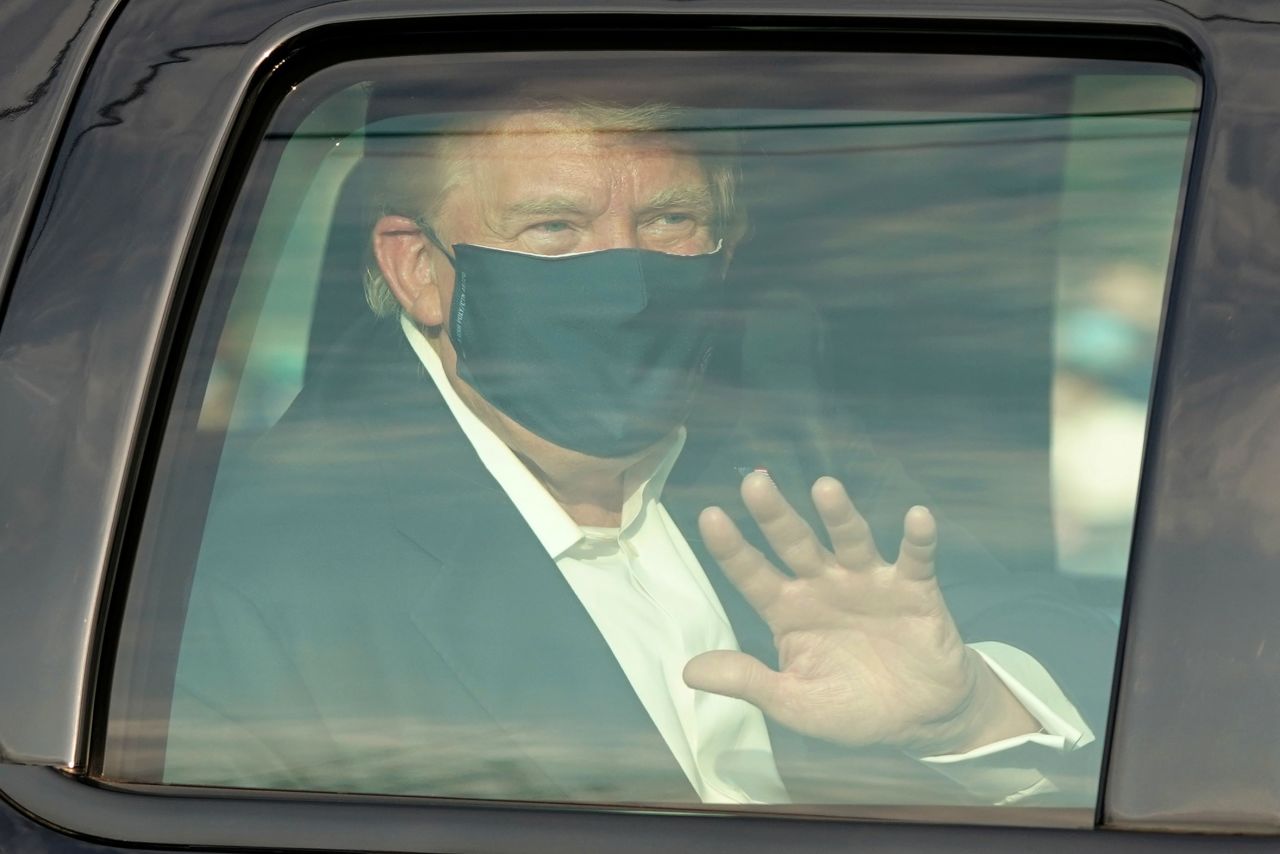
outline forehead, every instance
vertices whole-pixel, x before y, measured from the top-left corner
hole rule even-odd
[[[658,173],[687,173],[700,170],[697,160],[688,145],[670,133],[618,125],[601,127],[582,117],[559,111],[525,111],[502,117],[472,139],[465,152],[480,177],[504,177],[508,179],[537,173],[564,172],[579,174],[624,169]]]

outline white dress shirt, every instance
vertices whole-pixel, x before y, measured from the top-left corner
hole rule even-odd
[[[624,500],[619,528],[586,527],[576,524],[519,459],[462,401],[448,380],[437,353],[407,317],[401,317],[403,332],[480,460],[513,503],[591,617],[669,749],[702,801],[710,803],[777,803],[789,800],[777,771],[763,714],[748,702],[690,689],[681,678],[684,665],[695,655],[710,650],[739,649],[736,638],[701,565],[660,501],[663,486],[685,442],[683,426],[624,474]],[[1001,643],[971,644],[1042,726],[1042,732],[1001,741],[963,754],[919,758],[991,802],[1011,801],[1054,786],[1041,770],[1054,755],[1087,744],[1094,736],[1041,664],[1019,650]]]

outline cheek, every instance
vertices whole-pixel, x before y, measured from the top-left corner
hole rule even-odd
[[[700,254],[710,252],[716,249],[717,240],[713,235],[710,225],[705,225],[698,228],[695,236],[692,242],[696,248],[693,254]]]
[[[688,233],[671,238],[669,247],[664,247],[663,251],[681,255],[698,255],[714,251],[717,242],[713,237],[709,226],[695,226],[690,228]]]

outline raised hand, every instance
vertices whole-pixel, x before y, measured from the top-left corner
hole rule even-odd
[[[944,601],[935,576],[936,522],[927,509],[917,506],[907,511],[897,563],[889,563],[879,553],[869,528],[838,481],[828,477],[815,482],[811,495],[831,542],[828,549],[764,473],[752,473],[742,481],[742,499],[771,546],[792,574],[784,574],[744,539],[732,520],[718,507],[706,508],[698,519],[704,541],[724,571],[771,628],[780,657],[778,672],[740,651],[711,651],[694,657],[685,667],[684,680],[693,688],[745,699],[785,726],[809,735],[848,745],[890,744],[925,755],[960,752],[1040,728],[1035,720],[961,638]]]

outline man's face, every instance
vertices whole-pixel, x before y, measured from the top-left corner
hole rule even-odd
[[[444,244],[471,244],[545,255],[558,255],[621,248],[640,248],[675,254],[694,255],[714,250],[712,193],[705,173],[697,158],[675,146],[672,138],[659,134],[627,134],[590,131],[562,113],[517,113],[499,124],[491,135],[479,137],[465,147],[453,182],[432,224]],[[419,262],[402,266],[400,278],[418,279],[407,289],[388,276],[399,301],[420,324],[430,327],[446,326],[454,287],[454,272],[448,259],[434,245],[418,245]],[[583,455],[560,448],[534,435],[489,405],[457,375],[457,356],[446,332],[433,340],[452,384],[472,409],[519,454],[539,467],[576,463]],[[379,256],[385,274],[389,267],[380,247]]]

